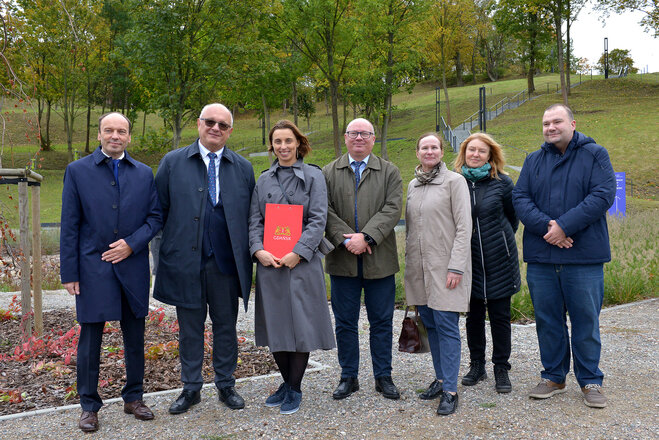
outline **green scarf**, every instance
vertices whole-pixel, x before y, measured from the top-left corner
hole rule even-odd
[[[473,182],[480,180],[489,175],[489,171],[491,170],[491,166],[489,163],[485,163],[484,165],[478,168],[471,168],[465,165],[462,166],[461,171],[465,178]]]

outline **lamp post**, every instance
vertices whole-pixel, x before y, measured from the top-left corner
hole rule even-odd
[[[604,39],[604,62],[605,66],[604,71],[605,75],[605,79],[608,79],[609,72],[608,63],[608,39],[606,36]]]

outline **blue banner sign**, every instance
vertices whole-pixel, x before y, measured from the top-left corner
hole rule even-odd
[[[608,213],[611,215],[626,216],[626,191],[625,172],[615,172],[616,182],[616,192],[615,199],[612,206],[609,208]]]

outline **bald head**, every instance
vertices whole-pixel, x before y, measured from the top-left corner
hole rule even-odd
[[[373,148],[375,140],[374,128],[369,120],[362,118],[358,118],[351,121],[348,125],[344,137],[346,146],[351,157],[356,160],[360,161],[369,156]]]

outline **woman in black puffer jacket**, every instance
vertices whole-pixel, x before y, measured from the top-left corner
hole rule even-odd
[[[471,245],[472,253],[472,286],[469,310],[466,321],[467,337],[470,354],[470,371],[462,378],[462,384],[468,386],[474,385],[487,378],[485,367],[485,321],[486,309],[489,316],[493,345],[492,361],[494,365],[495,387],[498,393],[509,393],[512,389],[508,374],[511,349],[510,297],[519,290],[521,285],[515,233],[518,223],[512,203],[513,182],[504,170],[504,160],[501,146],[487,134],[475,133],[462,142],[459,154],[454,164],[455,170],[463,175],[467,181],[470,190],[473,224]]]

